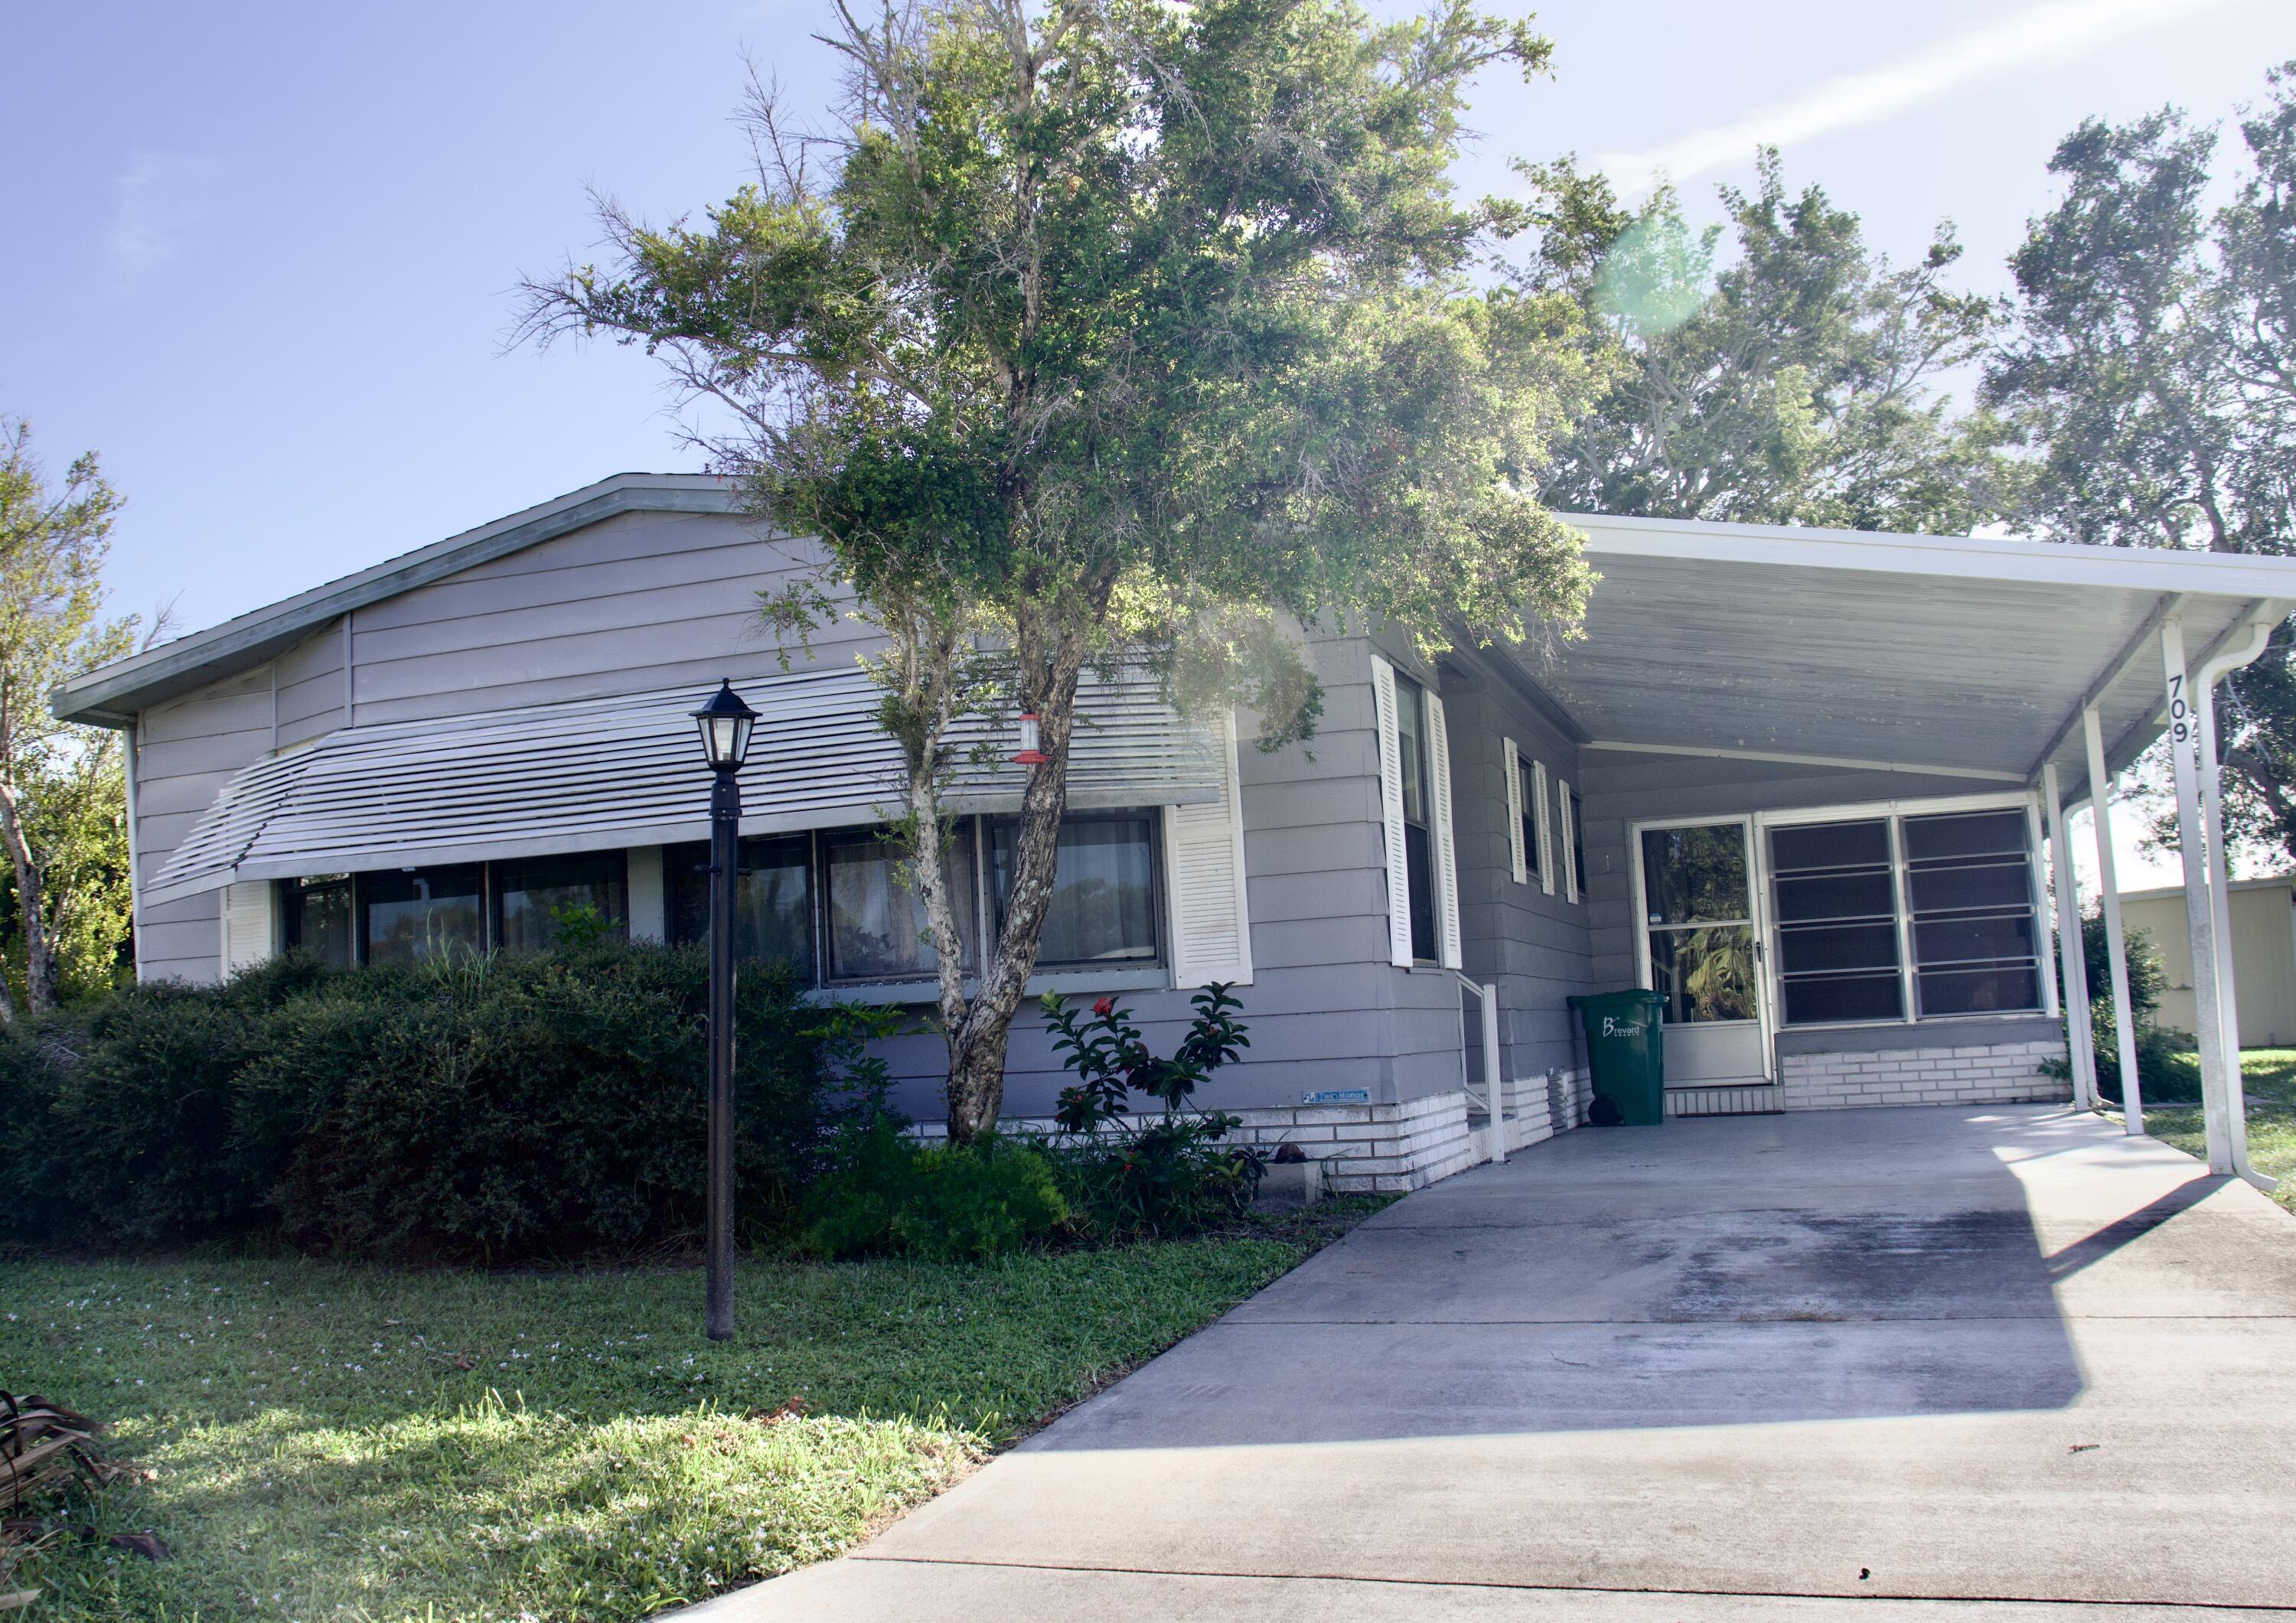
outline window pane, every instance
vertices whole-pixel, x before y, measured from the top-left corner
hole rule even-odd
[[[2005,810],[1906,818],[1903,824],[1906,854],[1910,862],[1984,854],[2026,854],[2028,825],[2023,811]]]
[[[804,983],[816,980],[811,872],[812,841],[808,835],[748,839],[741,841],[740,871],[736,877],[735,949],[738,959],[782,961],[791,965]],[[710,899],[708,844],[696,842],[665,852],[665,864],[672,880],[676,939],[684,942],[707,941]]]
[[[361,913],[367,963],[422,963],[456,951],[478,952],[484,948],[481,869],[475,865],[404,873],[366,874],[361,881]]]
[[[1578,795],[1571,794],[1569,801],[1570,809],[1572,878],[1575,889],[1581,901],[1587,898],[1587,888],[1583,829],[1584,822],[1583,802]],[[1742,895],[1744,885],[1742,876],[1739,885]]]
[[[354,961],[350,880],[287,881],[286,933],[289,945],[312,953],[331,967],[348,968]]]
[[[1151,826],[1146,817],[1077,819],[1064,823],[1060,830],[1054,888],[1039,945],[1038,963],[1048,965],[1154,961],[1158,956]],[[1010,889],[1016,826],[1002,823],[993,832],[994,872],[1001,927]]]
[[[1835,823],[1774,829],[1770,834],[1774,869],[1781,873],[1802,870],[1870,866],[1887,867],[1891,861],[1886,819],[1870,821]]]
[[[1871,924],[1840,924],[1783,929],[1778,934],[1781,972],[1786,975],[1858,969],[1895,970],[1898,963],[1897,933],[1893,922]]]
[[[1786,980],[1784,987],[1784,1019],[1791,1025],[1863,1021],[1887,1021],[1902,1019],[1901,982],[1894,970],[1885,974],[1804,976]]]
[[[1522,840],[1527,873],[1529,877],[1538,878],[1541,873],[1541,853],[1538,832],[1538,790],[1534,765],[1528,761],[1519,761],[1518,769]]]
[[[1660,925],[1747,919],[1750,915],[1744,832],[1741,824],[1736,824],[1644,831],[1642,836],[1647,922]]]
[[[1937,966],[1948,963],[2037,959],[2033,917],[2029,911],[2012,915],[1923,921],[1916,924],[1915,933],[1916,962],[1923,966]]]
[[[555,940],[562,920],[588,913],[603,920],[614,939],[627,939],[627,914],[624,860],[621,852],[601,852],[501,863],[495,865],[499,946],[507,950],[538,949]]]
[[[898,848],[873,831],[865,833],[824,836],[822,842],[828,893],[831,976],[844,980],[910,978],[931,974],[938,970],[938,956],[924,939],[924,905],[895,875]],[[955,895],[964,901],[975,893],[969,825],[963,828],[949,854],[948,869]],[[970,961],[972,908],[958,906],[958,930]]]
[[[1418,684],[1398,672],[1395,678],[1404,817],[1406,823],[1423,826],[1428,822],[1423,693]]]
[[[1925,1016],[2032,1010],[2040,1006],[2038,974],[2032,966],[2018,968],[1969,971],[1923,971],[1917,980],[1921,1013]]]
[[[1877,871],[1780,878],[1775,886],[1779,920],[1783,922],[1895,917],[1890,873],[1885,868]]]
[[[1742,924],[1650,931],[1653,988],[1666,1002],[1663,1018],[1669,1024],[1755,1019],[1757,1013],[1751,928]]]
[[[2006,864],[1988,860],[1980,865],[1912,869],[1907,879],[1915,914],[1978,908],[2028,908],[2030,904],[2030,868],[2021,858]]]
[[[1433,899],[1433,874],[1430,833],[1423,825],[1406,824],[1405,838],[1408,893],[1407,901],[1413,958],[1431,963],[1439,960]]]

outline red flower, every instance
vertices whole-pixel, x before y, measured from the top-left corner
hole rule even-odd
[[[1112,1013],[1114,1005],[1112,996],[1103,996],[1093,1004],[1095,1016],[1105,1019]]]

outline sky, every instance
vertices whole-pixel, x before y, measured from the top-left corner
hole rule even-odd
[[[657,220],[701,209],[741,184],[744,150],[730,122],[751,58],[799,102],[824,98],[835,63],[813,38],[827,7],[800,1],[397,4],[390,6],[20,3],[0,9],[0,134],[12,160],[0,275],[0,414],[26,417],[53,467],[90,448],[127,497],[109,574],[120,611],[173,604],[178,630],[195,629],[616,472],[698,467],[651,362],[612,347],[507,348],[518,280],[592,253],[594,191]],[[1578,154],[1633,188],[1669,174],[1698,217],[1715,214],[1714,187],[1749,182],[1758,143],[1781,144],[1790,185],[1815,182],[1863,217],[1873,246],[1906,258],[1949,217],[1967,246],[1963,286],[2005,291],[2005,258],[2053,196],[2045,162],[2058,139],[2087,115],[2122,119],[2173,102],[2205,120],[2230,120],[2273,63],[2296,58],[2296,8],[2281,0],[1941,0],[1917,7],[1744,0],[1735,5],[1557,0],[1538,12],[1556,49],[1551,79],[1496,75],[1479,90],[1461,182],[1480,192],[1510,187],[1509,159]]]

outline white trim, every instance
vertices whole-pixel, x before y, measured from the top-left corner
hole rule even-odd
[[[1520,749],[1513,738],[1503,738],[1504,796],[1506,816],[1512,880],[1517,884],[1528,884],[1527,845],[1522,828],[1523,800],[1521,792]]]
[[[1552,804],[1547,767],[1543,760],[1534,760],[1535,834],[1538,849],[1538,871],[1542,891],[1551,897],[1557,889],[1551,824]]]
[[[1464,965],[1459,906],[1447,717],[1441,697],[1431,689],[1423,689],[1431,796],[1431,833],[1439,908],[1438,926],[1439,966],[1455,971]]]
[[[1562,866],[1565,899],[1574,906],[1582,901],[1578,881],[1577,856],[1578,836],[1576,815],[1572,804],[1570,786],[1567,781],[1556,778],[1560,824],[1557,859]]]
[[[1374,691],[1384,860],[1390,939],[1390,964],[1409,969],[1414,963],[1409,909],[1409,866],[1405,845],[1400,750],[1394,667],[1382,656],[1370,655]]]
[[[1633,922],[1637,985],[1654,991],[1654,974],[1649,949],[1651,930],[1642,839],[1644,831],[1737,825],[1742,831],[1746,861],[1748,913],[1743,921],[1750,931],[1755,953],[1754,992],[1757,1011],[1751,1021],[1702,1022],[1708,1026],[1741,1028],[1751,1023],[1759,1029],[1762,1083],[1720,1081],[1696,1085],[1713,1087],[1769,1086],[1778,1081],[1775,1039],[1783,1004],[1774,1005],[1770,984],[1776,955],[1771,949],[1774,932],[1767,909],[1768,878],[1764,841],[1760,839],[1755,813],[1718,816],[1688,816],[1632,821],[1627,826],[1629,888],[1634,907]]]
[[[2030,783],[2030,775],[2012,771],[1936,765],[1902,761],[1753,750],[1601,740],[1581,744],[1581,749],[1689,758],[1726,759],[1959,778],[2024,785]]]
[[[2050,874],[2057,950],[2068,1037],[2068,1058],[2072,1075],[2075,1110],[2092,1111],[2097,1102],[2090,1000],[2086,982],[2085,950],[2077,882],[2057,768],[2052,760],[2042,766],[2043,795],[2046,804]]]
[[[1220,799],[1209,805],[1163,807],[1163,847],[1173,983],[1182,988],[1193,988],[1212,981],[1249,985],[1252,978],[1236,731],[1232,712],[1222,717],[1222,779]]]

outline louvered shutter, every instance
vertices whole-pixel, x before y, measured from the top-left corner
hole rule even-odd
[[[1431,828],[1439,914],[1441,965],[1456,971],[1463,963],[1447,735],[1444,708],[1441,700],[1431,690],[1424,693],[1428,725],[1428,749],[1433,801]]]
[[[1558,801],[1562,821],[1557,860],[1563,871],[1566,900],[1575,904],[1580,900],[1578,869],[1576,858],[1577,833],[1570,786],[1567,782],[1557,779]]]
[[[1405,843],[1400,742],[1398,725],[1398,701],[1393,666],[1382,657],[1371,656],[1375,707],[1387,884],[1387,901],[1390,928],[1390,963],[1406,968],[1414,963],[1408,889],[1408,866]]]
[[[1232,712],[1226,720],[1220,750],[1223,777],[1220,799],[1212,804],[1168,806],[1164,811],[1164,838],[1168,893],[1173,929],[1172,958],[1175,985],[1188,990],[1215,980],[1248,985],[1252,980],[1237,738]]]
[[[1516,884],[1528,883],[1526,848],[1523,832],[1519,749],[1513,738],[1503,739],[1503,765],[1507,827],[1512,877]]]
[[[1551,829],[1549,782],[1546,766],[1542,761],[1534,763],[1534,832],[1537,843],[1540,880],[1544,893],[1553,895],[1556,889]]]
[[[242,881],[230,884],[225,889],[222,923],[222,972],[225,979],[268,959],[274,952],[273,887],[268,881]]]

